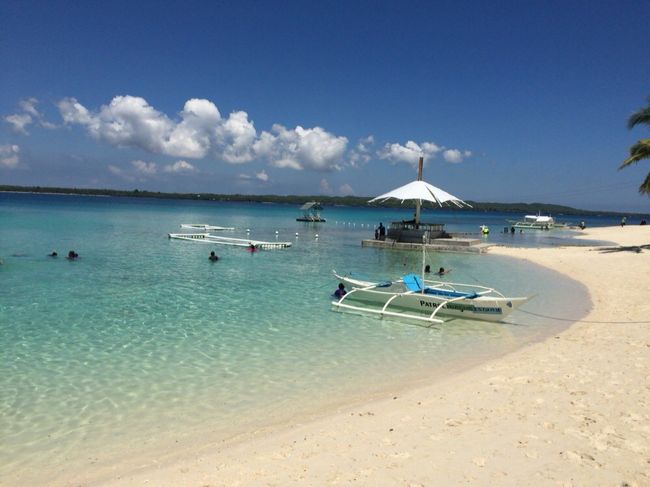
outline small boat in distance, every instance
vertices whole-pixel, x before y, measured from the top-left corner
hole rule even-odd
[[[310,201],[301,206],[300,210],[303,211],[303,216],[296,218],[296,221],[305,222],[326,222],[326,220],[320,216],[320,212],[323,208],[320,202],[314,201]]]
[[[527,297],[507,297],[492,288],[477,285],[425,280],[414,274],[408,274],[395,281],[372,282],[339,275],[334,270],[334,275],[352,290],[331,304],[339,310],[374,314],[411,320],[417,320],[432,324],[445,322],[438,315],[446,315],[452,317],[496,322],[502,320],[514,310],[531,298]]]
[[[556,224],[552,216],[544,216],[537,214],[539,215],[526,215],[523,220],[506,220],[516,229],[527,229],[548,230],[553,229],[556,225]]]

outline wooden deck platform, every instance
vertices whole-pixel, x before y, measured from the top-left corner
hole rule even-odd
[[[479,239],[473,238],[451,237],[453,238],[434,239],[430,243],[426,244],[427,250],[447,252],[464,252],[481,253],[486,252],[490,245]],[[422,250],[422,244],[414,243],[397,242],[391,239],[381,240],[368,239],[362,241],[362,247],[382,248],[386,249],[405,250]]]

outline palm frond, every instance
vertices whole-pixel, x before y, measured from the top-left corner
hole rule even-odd
[[[648,106],[641,108],[636,112],[631,115],[628,120],[627,125],[628,129],[631,129],[638,124],[645,124],[650,126],[650,96],[648,99]]]
[[[639,188],[639,193],[643,194],[647,194],[650,198],[650,172],[649,172],[646,177],[644,181]]]
[[[650,139],[641,139],[630,148],[630,155],[626,160],[625,159],[619,168],[619,170],[630,165],[636,163],[641,160],[650,158]]]

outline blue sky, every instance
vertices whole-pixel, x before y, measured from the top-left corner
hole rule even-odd
[[[650,4],[646,1],[363,2],[359,1],[292,2],[251,1],[121,2],[3,1],[0,7],[0,182],[7,184],[143,189],[162,191],[273,194],[349,194],[373,196],[415,179],[415,162],[420,152],[426,157],[425,180],[467,200],[558,203],[581,208],[649,212],[650,199],[636,192],[648,169],[648,162],[622,171],[616,170],[633,142],[649,135],[646,128],[626,129],[626,118],[650,97]]]

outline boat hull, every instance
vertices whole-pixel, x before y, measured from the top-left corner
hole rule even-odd
[[[338,276],[343,282],[353,289],[348,296],[332,304],[336,307],[361,310],[365,309],[371,313],[380,314],[402,315],[406,318],[412,317],[416,319],[427,321],[428,316],[432,322],[439,321],[435,316],[439,316],[497,322],[502,320],[518,307],[527,301],[529,297],[506,297],[478,296],[466,298],[417,292],[409,292],[400,281],[387,285],[368,289],[370,283]]]
[[[516,229],[550,230],[553,229],[555,225],[555,222],[553,218],[549,216],[533,215],[526,215],[523,220],[506,220]]]

